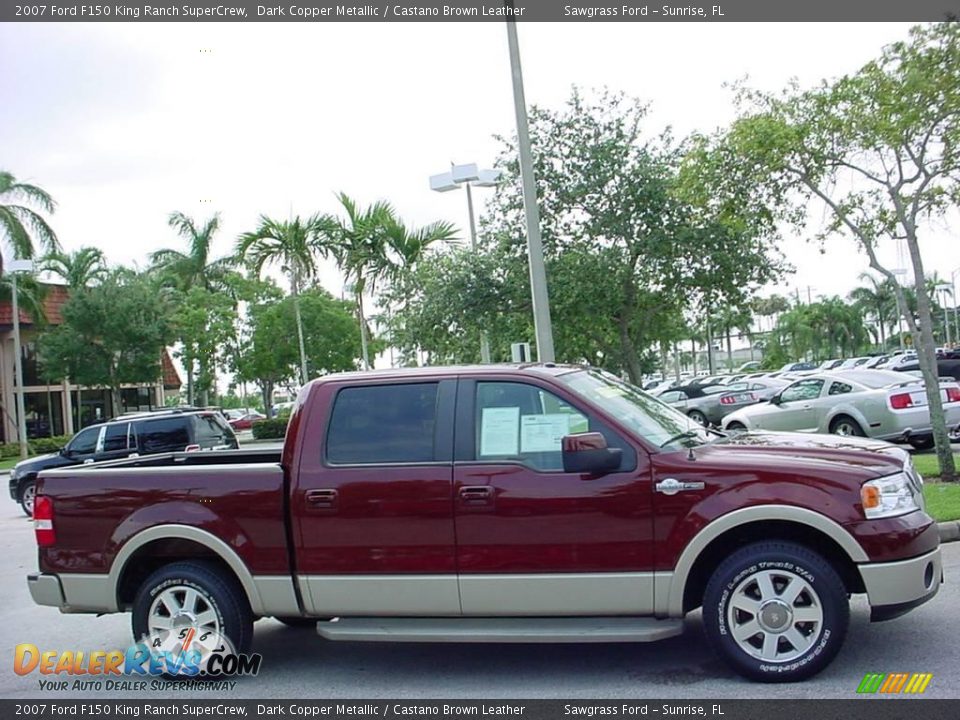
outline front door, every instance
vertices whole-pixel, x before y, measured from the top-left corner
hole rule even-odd
[[[633,447],[597,417],[581,409],[566,395],[531,382],[461,380],[458,395],[454,474],[454,501],[460,595],[464,615],[480,616],[646,614],[653,610],[652,497],[647,454]],[[563,472],[560,440],[563,435],[596,430],[604,434],[610,447],[622,448],[623,458],[619,471],[600,476]]]
[[[780,404],[770,406],[768,413],[763,416],[763,429],[782,431],[797,431],[816,432],[817,418],[813,402],[820,396],[825,380],[814,378],[808,378],[794,383],[783,390],[780,394]]]
[[[402,615],[459,615],[460,609],[455,567],[452,492],[453,408],[456,380],[364,384],[350,387],[324,386],[331,396],[316,406],[333,408],[328,417],[310,418],[303,438],[297,485],[290,495],[298,578],[304,602],[313,614],[324,616]]]

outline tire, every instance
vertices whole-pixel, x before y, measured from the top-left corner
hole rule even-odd
[[[717,653],[727,661],[736,672],[750,679],[763,682],[795,682],[814,676],[831,662],[841,647],[849,624],[849,607],[846,589],[838,574],[825,559],[803,546],[788,542],[766,541],[746,546],[723,561],[710,579],[703,597],[703,619],[706,635]],[[800,612],[806,620],[795,619]]]
[[[741,432],[746,431],[746,427],[744,424],[737,422],[731,422],[726,426],[726,430],[733,432]]]
[[[31,518],[33,517],[33,508],[36,489],[34,480],[29,480],[21,485],[19,492],[19,503],[24,513]]]
[[[830,433],[845,436],[865,437],[865,434],[858,423],[853,419],[846,415],[840,415],[831,422],[830,427]]]
[[[274,619],[291,628],[303,630],[304,629],[315,629],[319,618],[310,618],[291,616],[289,617],[275,617]]]
[[[143,638],[162,639],[165,647],[176,631],[191,627],[196,630],[195,637],[200,638],[211,628],[229,642],[229,650],[238,653],[247,652],[252,644],[253,632],[253,617],[245,594],[237,581],[212,564],[199,561],[174,562],[162,567],[151,574],[137,591],[132,610],[132,629],[135,642],[141,642]],[[168,633],[156,629],[161,623],[167,625],[173,624],[174,630]],[[181,606],[185,613],[174,613],[166,602]],[[205,622],[196,622],[205,617],[210,618]]]
[[[922,451],[931,449],[935,446],[935,442],[933,436],[924,436],[926,437],[912,438],[908,440],[909,444],[916,450]]]
[[[687,416],[702,426],[707,427],[709,423],[705,415],[701,412],[697,410],[691,410]]]

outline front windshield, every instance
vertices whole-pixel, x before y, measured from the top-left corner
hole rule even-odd
[[[594,370],[584,370],[561,375],[557,378],[575,393],[607,412],[656,447],[691,447],[703,444],[711,439],[711,433],[698,423],[677,410],[663,403],[637,388],[607,373]]]

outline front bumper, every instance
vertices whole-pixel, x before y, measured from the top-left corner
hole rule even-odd
[[[861,564],[859,568],[869,600],[872,621],[881,621],[895,618],[932,599],[938,592],[943,576],[940,547],[912,559],[890,562]]]
[[[39,605],[57,607],[62,609],[66,608],[66,602],[59,578],[55,575],[43,573],[30,573],[27,577],[28,588],[34,602]]]

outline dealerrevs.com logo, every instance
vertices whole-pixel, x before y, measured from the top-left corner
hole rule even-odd
[[[17,675],[26,676],[35,673],[45,677],[39,680],[40,690],[73,690],[138,691],[185,684],[191,689],[231,690],[235,684],[225,678],[246,675],[258,675],[262,659],[260,654],[235,653],[226,638],[212,630],[198,631],[194,628],[185,628],[164,637],[146,638],[124,650],[42,650],[32,643],[22,643],[15,647],[14,670]]]

